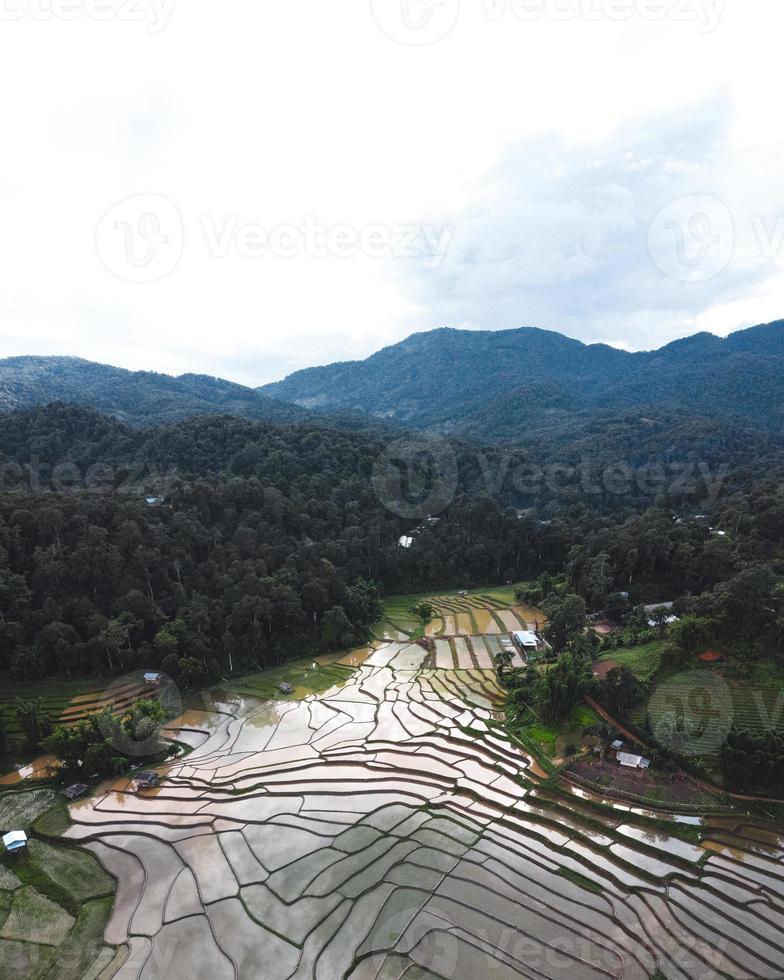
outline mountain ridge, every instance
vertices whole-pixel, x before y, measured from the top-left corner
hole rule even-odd
[[[652,402],[774,431],[784,429],[784,321],[777,321],[721,337],[705,332],[676,340],[656,350],[629,352],[603,344],[587,344],[555,332],[526,327],[505,331],[462,331],[446,328],[415,334],[362,360],[305,369],[257,390],[263,393],[319,412],[350,408],[417,428],[464,432],[469,416],[494,401],[502,406],[504,392],[519,401],[533,381],[567,388],[580,406],[601,411],[623,410]],[[486,417],[485,436],[497,438],[502,427]]]
[[[600,343],[590,345],[556,332],[530,326],[502,331],[461,330],[447,327],[416,333],[363,359],[298,370],[283,380],[254,389],[207,374],[169,375],[152,371],[131,371],[70,356],[15,356],[0,360],[0,413],[56,402],[88,406],[136,427],[174,423],[206,415],[229,415],[281,425],[313,424],[343,427],[410,428],[486,441],[511,441],[565,427],[630,413],[660,412],[677,418],[715,418],[729,424],[770,433],[784,433],[784,321],[775,321],[720,337],[704,332],[676,340],[656,350],[631,352]]]
[[[202,415],[227,414],[281,424],[292,424],[308,421],[313,414],[295,405],[284,403],[250,388],[209,375],[186,374],[174,376],[152,371],[132,371],[75,357],[29,355],[0,359],[0,411],[10,412],[59,401],[96,408],[120,420],[136,426],[171,423]]]

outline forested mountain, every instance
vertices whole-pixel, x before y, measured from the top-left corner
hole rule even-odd
[[[388,443],[375,435],[317,425],[279,426],[221,415],[141,430],[82,407],[56,404],[0,416],[0,671],[24,677],[126,670],[160,665],[164,670],[225,670],[230,656],[236,669],[360,643],[379,614],[379,595],[527,579],[572,567],[576,587],[594,605],[616,590],[631,591],[633,601],[710,589],[756,563],[781,568],[784,554],[784,505],[782,453],[762,436],[747,442],[707,420],[699,433],[684,427],[679,443],[673,444],[674,419],[646,421],[648,450],[629,439],[627,426],[597,428],[593,458],[613,466],[611,480],[582,469],[545,471],[530,447],[512,451],[452,440],[456,461],[455,487],[437,523],[398,516],[373,480]],[[697,455],[713,474],[730,458],[710,505],[714,522],[729,532],[722,537],[691,515],[705,507],[708,488],[692,465]],[[617,484],[617,464],[634,465],[644,457],[662,472],[663,483],[631,470],[625,486]],[[399,536],[418,531],[413,548],[401,548]],[[662,424],[662,450],[648,427]],[[583,463],[580,441],[569,450]]]
[[[366,359],[304,370],[259,391],[305,407],[326,411],[351,408],[418,427],[471,434],[486,440],[514,440],[559,424],[580,425],[603,413],[664,411],[721,419],[736,424],[780,433],[784,425],[784,320],[731,334],[723,339],[704,332],[651,352],[630,353],[602,345],[587,345],[556,333],[530,328],[502,331],[465,331],[446,329],[417,334]]]
[[[281,427],[226,417],[209,417],[157,429],[138,430],[84,408],[57,404],[0,417],[2,487],[0,491],[0,671],[31,678],[59,672],[84,673],[157,665],[172,671],[171,658],[217,664],[223,671],[230,656],[235,667],[274,663],[287,657],[359,644],[380,614],[379,590],[435,587],[447,582],[503,580],[538,565],[535,534],[553,536],[552,554],[559,557],[558,535],[506,511],[481,489],[481,473],[469,467],[460,477],[448,521],[433,526],[423,537],[423,550],[399,548],[399,536],[412,525],[388,510],[372,484],[373,466],[383,446],[366,435],[313,426]]]
[[[311,413],[292,405],[286,405],[249,388],[212,377],[188,374],[176,377],[150,372],[133,372],[72,357],[16,357],[0,360],[0,410],[7,411],[60,401],[89,406],[135,425],[151,425],[173,422],[201,415],[221,413],[280,423],[307,421]]]
[[[163,425],[203,415],[224,414],[282,424],[313,423],[355,430],[399,425],[470,438],[483,443],[541,440],[552,446],[613,420],[627,420],[636,430],[650,418],[659,424],[668,419],[676,426],[708,422],[741,432],[752,429],[778,435],[784,432],[784,321],[733,333],[724,339],[705,333],[677,341],[657,351],[630,353],[602,345],[588,345],[552,332],[531,328],[503,331],[437,330],[412,336],[361,361],[340,363],[297,372],[284,380],[255,390],[213,377],[190,375],[175,377],[149,372],[132,372],[74,358],[18,357],[0,361],[0,410],[22,409],[57,401],[89,406],[135,426]]]

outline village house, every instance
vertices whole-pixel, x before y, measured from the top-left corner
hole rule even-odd
[[[2,839],[6,852],[13,855],[18,854],[27,849],[28,838],[24,831],[12,831],[4,835]]]

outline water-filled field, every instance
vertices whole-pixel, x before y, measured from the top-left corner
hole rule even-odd
[[[784,841],[774,830],[740,816],[681,815],[614,804],[554,786],[494,722],[502,693],[491,670],[431,668],[431,653],[415,643],[381,644],[352,676],[326,691],[287,703],[230,694],[188,718],[189,726],[202,726],[202,737],[191,755],[163,769],[160,789],[133,795],[119,784],[103,795],[74,805],[68,839],[85,844],[121,883],[105,939],[120,950],[107,976],[145,980],[192,978],[412,978],[543,977],[647,980],[659,970],[670,980],[755,977],[781,978],[784,959]],[[458,660],[464,648],[451,644],[439,651]]]

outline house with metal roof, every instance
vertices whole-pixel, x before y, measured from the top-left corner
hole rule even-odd
[[[142,789],[150,789],[155,788],[159,785],[160,779],[157,773],[149,771],[138,773],[134,778],[134,782],[136,785],[137,790]]]
[[[16,854],[26,849],[28,841],[27,834],[23,831],[12,831],[4,835],[2,839],[5,850],[10,854]]]
[[[640,769],[648,769],[650,766],[650,760],[640,755],[624,752],[617,752],[617,759],[620,765],[627,768]]]
[[[66,788],[63,793],[66,798],[73,801],[86,794],[89,788],[86,784],[77,783]]]

